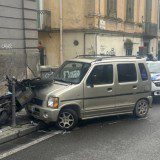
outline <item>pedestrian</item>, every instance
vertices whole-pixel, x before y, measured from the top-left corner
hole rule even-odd
[[[45,57],[44,48],[40,40],[39,43],[39,44],[37,48],[38,48],[40,56],[40,65],[43,65],[41,66],[45,65]]]

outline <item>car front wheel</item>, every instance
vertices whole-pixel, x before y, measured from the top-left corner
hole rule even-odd
[[[69,109],[65,109],[61,111],[60,111],[57,122],[56,123],[56,127],[57,125],[58,129],[65,130],[71,130],[75,127],[78,122],[78,118],[77,113],[73,110]]]

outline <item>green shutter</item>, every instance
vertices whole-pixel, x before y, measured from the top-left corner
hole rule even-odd
[[[133,21],[134,19],[134,0],[127,0],[126,9],[126,20],[129,21]]]
[[[114,0],[114,17],[117,17],[117,0]]]
[[[131,0],[130,6],[131,4],[130,8],[131,6],[131,20],[134,21],[134,0]]]
[[[151,22],[151,18],[152,8],[152,0],[146,0],[146,20],[147,22]]]
[[[117,0],[107,0],[107,16],[112,17],[114,17],[115,18],[117,14]]]

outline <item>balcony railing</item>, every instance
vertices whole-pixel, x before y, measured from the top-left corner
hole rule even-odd
[[[38,10],[38,15],[37,13],[38,19],[38,30],[45,31],[50,31],[51,29],[51,11],[45,10]]]
[[[158,27],[157,24],[156,24],[149,22],[145,22],[144,25],[144,34],[143,32],[144,36],[152,38],[157,36],[157,31]]]

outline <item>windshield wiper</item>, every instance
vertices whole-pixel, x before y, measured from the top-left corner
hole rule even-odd
[[[71,84],[73,83],[65,81],[62,79],[54,79],[54,81],[57,81],[67,83]]]

